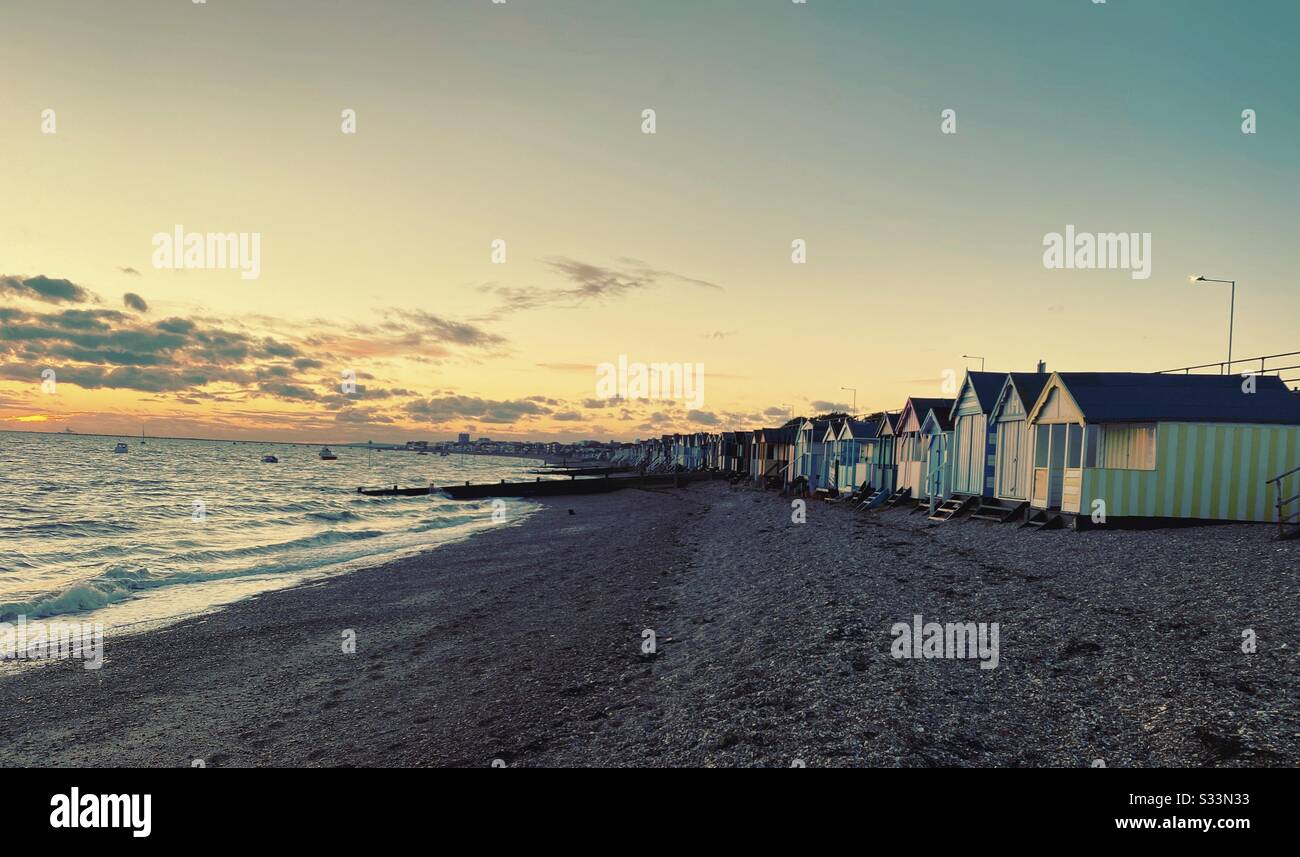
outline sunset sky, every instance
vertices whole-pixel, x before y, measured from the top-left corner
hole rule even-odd
[[[1224,359],[1227,335],[1228,287],[1187,282],[1190,273],[1238,280],[1235,357],[1300,350],[1300,65],[1294,45],[1300,6],[1290,0],[1239,5],[1198,0],[991,0],[984,2],[825,0],[454,0],[347,2],[135,0],[107,3],[45,1],[0,7],[6,46],[0,90],[0,428],[313,441],[443,439],[465,430],[496,438],[637,438],[670,431],[755,427],[848,404],[856,386],[858,412],[901,406],[908,394],[939,395],[943,371],[980,367],[962,354],[984,355],[989,370],[1154,370]],[[597,399],[597,363],[629,361],[704,363],[706,389],[699,409],[678,401],[611,402]],[[1078,231],[1151,233],[1152,276],[1140,281],[1124,270],[1047,270],[1043,237],[1073,224]],[[260,233],[260,272],[156,269],[152,236],[181,224],[189,232]],[[807,241],[807,264],[791,263],[793,240]],[[941,133],[943,110],[956,110],[956,134]],[[1241,132],[1245,109],[1257,112],[1257,134]],[[339,391],[344,371],[357,373],[357,393]],[[656,134],[643,134],[643,110],[656,110]],[[345,109],[356,110],[356,134],[341,131]],[[494,240],[506,241],[506,263],[492,263]],[[55,370],[55,392],[42,390],[42,370]],[[43,133],[44,110],[54,110],[55,133]]]

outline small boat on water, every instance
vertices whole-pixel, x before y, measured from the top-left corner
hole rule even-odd
[[[319,458],[324,461],[332,461],[337,460],[337,456],[327,447],[322,447],[319,454]]]
[[[278,459],[276,456],[267,454],[269,455],[264,455],[261,459],[261,463],[271,464],[278,463]]]
[[[124,442],[118,442],[116,446],[113,451],[116,454],[125,454],[129,452],[129,446]]]

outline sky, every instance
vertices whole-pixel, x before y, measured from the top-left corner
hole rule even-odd
[[[996,370],[1152,371],[1225,359],[1230,290],[1187,275],[1237,279],[1234,357],[1300,351],[1300,56],[1294,49],[1300,3],[1182,0],[885,0],[543,0],[403,2],[121,0],[112,4],[48,0],[0,5],[0,32],[7,34],[0,106],[0,429],[321,441],[447,439],[462,431],[503,439],[617,439],[779,424],[789,415],[901,408],[908,395],[942,395],[944,380],[968,368]],[[1132,268],[1046,268],[1046,235],[1076,232],[1150,234],[1149,276],[1135,279]],[[703,365],[703,395],[612,399],[601,391],[599,365],[627,363]],[[258,238],[257,278],[203,256],[160,267],[155,235],[233,233]],[[1243,133],[1244,110],[1254,111],[1254,133]]]

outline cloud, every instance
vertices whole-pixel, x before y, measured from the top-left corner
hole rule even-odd
[[[598,265],[564,257],[557,257],[542,261],[546,267],[568,283],[567,287],[557,288],[504,286],[496,284],[483,285],[482,290],[496,296],[500,302],[499,306],[481,318],[485,320],[495,319],[507,314],[547,307],[573,308],[618,298],[630,293],[651,289],[672,282],[713,290],[723,291],[721,286],[708,281],[650,267],[635,259],[620,258],[618,267]]]
[[[411,417],[436,424],[454,420],[471,419],[493,424],[512,423],[522,418],[550,415],[551,410],[527,399],[511,400],[493,400],[461,395],[446,395],[410,402],[405,407],[405,412]]]
[[[577,372],[594,373],[597,368],[596,364],[574,363],[536,363],[537,367],[554,371]]]
[[[119,271],[125,274],[135,276],[141,276],[141,273],[137,269],[128,266],[118,267]]]
[[[66,303],[85,303],[95,301],[94,295],[86,289],[66,279],[49,278],[43,275],[27,278],[11,275],[0,275],[0,294],[5,294],[32,299],[47,303],[59,304]]]
[[[735,335],[736,331],[723,331],[719,330],[704,334],[704,338],[715,340],[722,340],[733,335]]]
[[[123,297],[124,304],[127,308],[141,313],[148,312],[148,306],[144,299],[137,294],[133,293],[126,293]]]
[[[715,426],[721,424],[717,415],[711,412],[695,410],[688,411],[687,418],[692,422],[702,425]]]
[[[809,403],[815,411],[822,412],[846,412],[850,411],[852,406],[847,403],[841,403],[822,400],[816,400]]]
[[[575,411],[562,411],[551,414],[552,419],[559,421],[581,421],[582,415]]]

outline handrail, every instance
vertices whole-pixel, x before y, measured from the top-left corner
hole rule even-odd
[[[1220,374],[1224,374],[1225,365],[1230,371],[1232,365],[1240,363],[1252,363],[1256,361],[1260,361],[1260,371],[1278,371],[1295,367],[1265,368],[1264,361],[1284,357],[1300,356],[1300,351],[1294,351],[1264,356],[1247,358],[1240,358],[1229,361],[1222,361],[1165,370],[1159,370],[1158,374],[1165,374],[1179,372],[1186,373],[1196,369],[1219,368]]]
[[[1269,484],[1274,482],[1278,482],[1287,477],[1300,471],[1300,465],[1271,479],[1265,480],[1265,484]]]
[[[1300,501],[1300,493],[1286,499],[1282,499],[1283,482],[1287,477],[1300,472],[1300,465],[1265,482],[1265,484],[1276,484],[1276,498],[1275,507],[1277,514],[1277,521],[1279,529],[1279,538],[1287,538],[1287,525],[1300,525],[1300,506],[1295,513],[1286,514],[1285,510],[1293,503]]]

